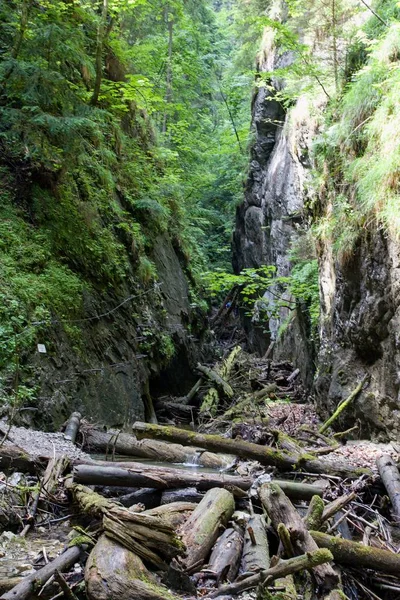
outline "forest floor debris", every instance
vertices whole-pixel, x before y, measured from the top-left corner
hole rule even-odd
[[[105,432],[82,420],[77,440],[87,450],[94,445],[108,460],[96,461],[60,434],[36,432],[12,427],[0,455],[8,453],[0,483],[3,534],[0,538],[0,589],[4,599],[23,600],[40,590],[43,598],[57,598],[63,594],[71,600],[128,600],[133,597],[145,600],[212,598],[310,598],[368,600],[399,598],[400,588],[400,527],[387,494],[396,497],[396,488],[386,491],[375,464],[383,454],[398,459],[394,446],[363,441],[338,441],[331,432],[319,433],[320,421],[311,405],[305,403],[304,391],[289,364],[254,360],[236,350],[233,360],[212,366],[212,375],[205,377],[192,395],[193,409],[197,410],[199,424],[196,432],[171,426],[171,414],[166,425],[134,424],[138,437],[122,432]],[[218,469],[204,469],[199,458],[208,454]],[[28,474],[13,473],[13,452]],[[118,452],[123,447],[131,457],[127,462],[118,462]],[[192,416],[192,411],[179,411],[176,421]],[[158,415],[166,420],[167,399]],[[7,522],[11,504],[19,509]],[[179,470],[170,461],[186,459]],[[39,495],[38,512],[33,514],[34,499]],[[138,462],[146,458],[158,459],[157,464]],[[19,536],[29,523],[30,527],[26,539]],[[172,405],[179,405],[179,399],[171,398]],[[13,592],[11,582],[19,582]]]

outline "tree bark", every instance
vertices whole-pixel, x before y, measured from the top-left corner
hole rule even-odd
[[[239,569],[243,545],[243,536],[239,532],[231,528],[226,530],[218,539],[213,549],[207,565],[202,571],[204,583],[204,587],[218,586],[222,581],[234,581]]]
[[[369,380],[369,374],[366,374],[361,381],[346,399],[340,403],[332,415],[319,429],[319,433],[323,434],[348,406],[361,392],[365,383]]]
[[[177,598],[166,587],[159,584],[153,574],[148,571],[139,557],[119,544],[102,535],[89,556],[86,566],[85,573],[86,590],[89,600],[131,600],[136,597],[142,600],[171,600]]]
[[[368,568],[399,576],[400,571],[400,556],[394,553],[389,551],[371,547],[367,547],[363,544],[336,537],[331,536],[321,532],[311,531],[310,534],[319,547],[326,548],[330,550],[336,562],[358,568]]]
[[[259,493],[261,501],[267,512],[276,531],[282,522],[289,532],[291,541],[295,552],[299,554],[313,551],[317,549],[317,545],[306,528],[299,514],[278,485],[274,483],[269,483],[261,486]],[[313,571],[318,584],[322,586],[326,589],[332,589],[338,582],[338,576],[329,564],[325,564],[315,568]]]
[[[214,370],[205,366],[198,364],[197,366],[197,370],[211,381],[227,398],[233,398],[234,392],[231,386]]]
[[[81,418],[81,414],[78,412],[73,412],[70,418],[67,423],[64,433],[64,438],[71,441],[74,445],[79,430]]]
[[[195,471],[186,471],[182,469],[173,469],[145,466],[139,463],[127,463],[123,468],[104,465],[100,466],[82,465],[75,466],[73,474],[75,482],[90,485],[116,486],[127,487],[145,487],[158,489],[179,488],[190,486],[203,490],[207,490],[214,487],[227,488],[233,486],[241,490],[247,490],[251,487],[253,480],[249,477],[242,477],[223,474],[209,473],[203,473]]]
[[[139,441],[135,436],[124,433],[105,432],[95,429],[89,428],[85,428],[85,447],[91,450],[95,450],[107,453],[116,453],[127,456],[131,456],[151,459],[157,461],[175,463],[186,463],[197,464],[209,468],[224,468],[233,462],[234,456],[220,455],[205,451],[200,448],[191,448],[178,444],[168,443],[156,440],[143,439]]]
[[[174,529],[183,524],[191,514],[197,507],[197,504],[189,502],[173,502],[173,503],[162,505],[145,511],[143,514],[156,517],[162,519],[162,522]]]
[[[345,463],[331,462],[310,459],[306,456],[293,455],[278,451],[267,446],[263,446],[241,440],[228,439],[218,435],[203,434],[168,426],[160,426],[137,422],[133,426],[134,433],[140,438],[149,438],[180,443],[184,445],[197,446],[216,452],[226,452],[244,458],[248,458],[259,461],[262,465],[274,466],[282,470],[288,470],[292,472],[294,468],[304,468],[307,472],[337,475],[347,478],[358,478],[361,474],[366,472],[371,473],[368,469],[359,469]]]
[[[265,585],[276,579],[281,578],[306,569],[317,568],[333,559],[332,554],[328,551],[325,553],[321,553],[321,549],[296,557],[286,560],[282,560],[276,565],[270,568],[236,583],[231,584],[220,587],[217,591],[205,597],[211,599],[221,596],[238,594],[243,591],[257,587],[261,582]]]
[[[377,465],[380,476],[387,491],[393,508],[393,512],[396,522],[400,525],[400,474],[398,469],[392,458],[388,455],[383,455],[377,459]]]
[[[32,456],[15,446],[2,446],[0,449],[0,471],[8,471],[12,470],[34,474],[39,470],[44,469],[48,459],[41,457]]]
[[[251,517],[246,527],[244,539],[244,543],[241,566],[241,572],[245,573],[255,573],[269,568],[270,564],[270,559],[268,539],[266,529],[265,517],[262,515],[256,515]]]
[[[199,570],[205,561],[220,532],[220,528],[226,526],[234,511],[235,507],[234,499],[232,494],[226,490],[218,488],[213,488],[208,491],[203,499],[193,512],[184,525],[180,528],[179,532],[183,542],[187,549],[187,553],[182,563],[186,572],[189,574]]]

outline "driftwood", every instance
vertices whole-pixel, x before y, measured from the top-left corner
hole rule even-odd
[[[177,598],[165,587],[158,583],[155,577],[148,571],[139,557],[129,550],[103,535],[99,540],[89,556],[86,566],[85,573],[86,590],[89,600],[131,600],[136,597],[142,600],[173,600]]]
[[[204,498],[204,493],[199,492],[195,487],[190,487],[182,489],[176,489],[166,490],[162,492],[161,497],[160,505],[168,504],[174,502],[183,502],[198,503]]]
[[[225,488],[232,486],[241,490],[248,490],[253,482],[253,478],[214,473],[204,473],[191,470],[162,468],[136,463],[126,463],[126,468],[101,465],[76,465],[73,472],[74,482],[89,485],[119,486],[130,487],[151,487],[157,489],[180,488],[192,486],[200,490],[207,490],[217,486]]]
[[[384,455],[377,459],[377,465],[380,476],[389,496],[393,509],[393,513],[398,524],[400,524],[400,473],[393,459],[388,455]]]
[[[336,409],[329,419],[319,428],[319,433],[324,433],[331,425],[342,413],[347,407],[361,392],[365,383],[369,380],[369,374],[366,374],[361,381],[346,399],[339,403]]]
[[[233,398],[234,392],[231,386],[214,370],[205,366],[198,364],[197,369],[201,374],[207,378],[228,398]]]
[[[173,502],[175,503],[166,504],[152,509],[146,510],[143,514],[160,518],[167,525],[173,528],[176,528],[184,523],[197,506],[197,504],[186,502]]]
[[[208,491],[203,499],[193,512],[184,525],[180,528],[179,533],[183,542],[187,549],[187,553],[182,563],[184,568],[189,574],[194,572],[199,569],[205,561],[219,534],[220,526],[225,527],[234,512],[235,506],[234,499],[232,494],[226,490],[219,488],[215,488]]]
[[[226,595],[233,595],[241,593],[243,591],[257,587],[261,583],[266,585],[276,579],[281,578],[306,569],[316,568],[320,565],[327,563],[333,559],[331,552],[321,549],[296,557],[286,560],[282,560],[275,565],[266,570],[246,578],[239,582],[219,587],[217,591],[210,594],[205,597],[211,599]]]
[[[346,505],[357,497],[357,495],[354,491],[350,493],[342,496],[331,502],[327,505],[324,508],[321,519],[321,523],[329,519],[344,508]],[[309,529],[317,529],[319,528],[313,527],[309,527]]]
[[[54,574],[57,570],[62,572],[70,568],[74,563],[78,561],[81,554],[81,548],[78,546],[73,546],[44,567],[34,573],[23,578],[24,579],[12,589],[1,596],[1,600],[25,600],[31,596],[35,590],[43,586]]]
[[[400,572],[400,556],[392,552],[372,547],[368,547],[363,544],[332,536],[320,532],[313,531],[309,532],[319,547],[329,549],[333,556],[335,561],[339,563],[358,568],[362,567],[376,570],[398,576]]]
[[[245,530],[244,543],[241,566],[241,570],[244,574],[255,573],[269,568],[270,562],[269,547],[265,519],[263,515],[255,515],[249,519]]]
[[[82,416],[79,412],[74,412],[71,416],[67,423],[64,433],[64,438],[71,441],[74,444],[76,440],[77,434],[78,433]]]
[[[231,528],[226,530],[218,539],[213,549],[207,566],[202,570],[201,575],[204,580],[203,584],[206,588],[212,585],[218,585],[224,581],[234,581],[238,572],[240,563],[240,558],[242,553],[243,541],[242,533]]]
[[[337,475],[347,478],[356,478],[366,472],[370,473],[369,469],[359,469],[344,462],[334,464],[321,460],[310,459],[308,455],[288,454],[271,448],[267,446],[263,446],[241,440],[228,439],[218,435],[203,434],[174,427],[154,425],[140,422],[136,422],[133,426],[133,430],[138,437],[156,439],[180,443],[184,445],[197,446],[216,452],[224,452],[244,458],[248,458],[259,461],[262,465],[274,466],[282,470],[293,471],[294,468],[304,468],[307,472]]]
[[[313,551],[317,549],[317,545],[306,528],[300,516],[288,498],[277,484],[271,483],[262,485],[259,492],[260,498],[276,531],[280,524],[284,524],[289,533],[291,543],[296,554],[300,554]],[[327,589],[332,589],[338,582],[338,576],[329,564],[325,564],[315,568],[313,572],[318,583],[320,585]]]
[[[182,544],[171,527],[161,519],[150,515],[129,510],[108,499],[104,498],[89,488],[73,483],[70,479],[65,483],[82,511],[94,517],[103,519],[103,525],[106,535],[124,546],[142,558],[153,564],[158,568],[166,570],[167,565],[163,558],[169,559],[178,555],[184,550]]]
[[[319,530],[323,520],[323,514],[325,505],[322,499],[318,496],[313,496],[310,503],[306,514],[304,518],[304,524],[307,529]]]
[[[0,449],[0,471],[8,471],[12,470],[32,474],[36,474],[39,469],[44,469],[48,459],[43,457],[32,456],[15,446],[2,446]]]
[[[209,468],[223,468],[230,464],[233,460],[233,456],[219,455],[205,451],[200,448],[189,448],[179,444],[172,444],[161,441],[144,439],[139,441],[135,436],[124,433],[114,432],[105,432],[89,427],[85,427],[85,446],[92,451],[96,450],[110,455],[116,453],[127,456],[131,456],[150,459],[158,461],[176,463],[186,463],[197,464]]]

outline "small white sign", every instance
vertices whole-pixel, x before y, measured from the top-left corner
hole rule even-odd
[[[38,352],[41,353],[45,353],[43,354],[47,353],[46,346],[43,344],[38,344],[37,347]]]

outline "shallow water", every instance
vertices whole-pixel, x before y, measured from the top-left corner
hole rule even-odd
[[[220,469],[207,468],[193,462],[177,463],[171,463],[138,457],[115,454],[112,461],[109,453],[106,457],[106,454],[92,454],[90,455],[93,460],[104,461],[110,462],[111,465],[114,462],[133,462],[151,466],[155,466],[161,468],[167,468],[186,469],[191,469],[205,473],[219,473]]]

